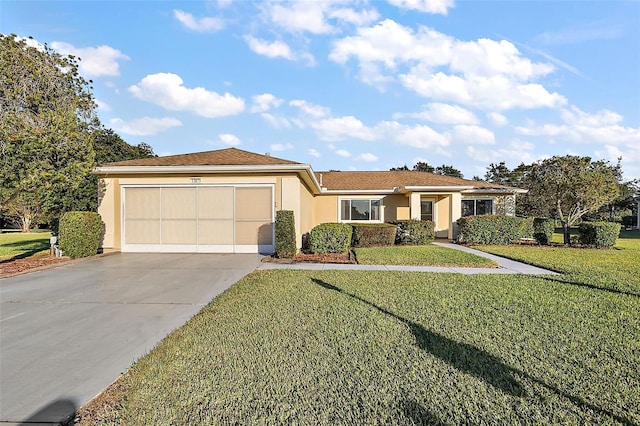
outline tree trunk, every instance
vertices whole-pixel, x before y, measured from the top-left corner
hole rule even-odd
[[[28,215],[23,215],[20,220],[21,224],[21,232],[23,233],[27,233],[30,231],[32,220],[31,222],[31,217]]]
[[[569,228],[570,230],[568,223],[565,221],[561,221],[563,230],[564,240],[564,245],[566,246],[570,245],[570,235]]]

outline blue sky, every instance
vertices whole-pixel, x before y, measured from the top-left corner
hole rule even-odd
[[[625,179],[640,178],[640,1],[465,1],[443,0],[330,1],[47,1],[3,0],[0,6],[0,32],[37,39],[63,53],[81,57],[81,74],[93,82],[100,120],[132,144],[148,142],[160,156],[233,147],[311,164],[314,169],[380,170],[424,160],[433,166],[454,165],[468,178],[483,176],[489,164],[504,161],[511,168],[555,155],[585,155],[614,162],[621,155]]]

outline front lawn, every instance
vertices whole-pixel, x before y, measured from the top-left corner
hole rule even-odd
[[[23,258],[38,254],[47,254],[50,247],[49,240],[50,236],[50,232],[33,232],[29,233],[9,232],[0,234],[0,261]]]
[[[607,290],[625,292],[640,296],[640,231],[623,231],[614,249],[593,249],[558,247],[532,246],[478,246],[474,248],[505,257],[564,273],[565,275],[553,279],[570,284],[595,287]]]
[[[637,372],[640,329],[640,297],[549,280],[541,276],[507,275],[476,275],[367,271],[317,271],[271,270],[254,272],[219,296],[183,327],[164,339],[153,351],[134,364],[121,380],[124,393],[116,415],[108,421],[129,424],[494,424],[640,424],[640,379]]]
[[[393,246],[358,248],[354,249],[358,263],[362,264],[377,265],[401,265],[424,266],[444,266],[492,268],[499,267],[496,263],[486,258],[460,251],[434,245],[424,245],[420,246]]]

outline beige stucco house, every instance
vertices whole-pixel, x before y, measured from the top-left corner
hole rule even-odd
[[[521,189],[422,172],[408,171],[342,171],[314,172],[310,165],[245,151],[233,148],[198,153],[150,158],[105,164],[96,168],[94,172],[99,176],[99,212],[105,224],[103,248],[120,250],[124,252],[253,252],[268,253],[274,251],[274,219],[276,210],[294,210],[298,246],[302,244],[302,235],[318,224],[328,222],[380,223],[394,220],[413,219],[435,221],[437,237],[454,238],[454,222],[462,216],[485,214],[514,214],[516,194],[526,192]]]

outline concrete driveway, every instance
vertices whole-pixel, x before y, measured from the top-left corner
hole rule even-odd
[[[95,396],[170,332],[183,324],[213,298],[260,265],[261,256],[242,254],[123,254],[119,253],[47,270],[0,280],[0,423],[41,422],[58,422]]]

